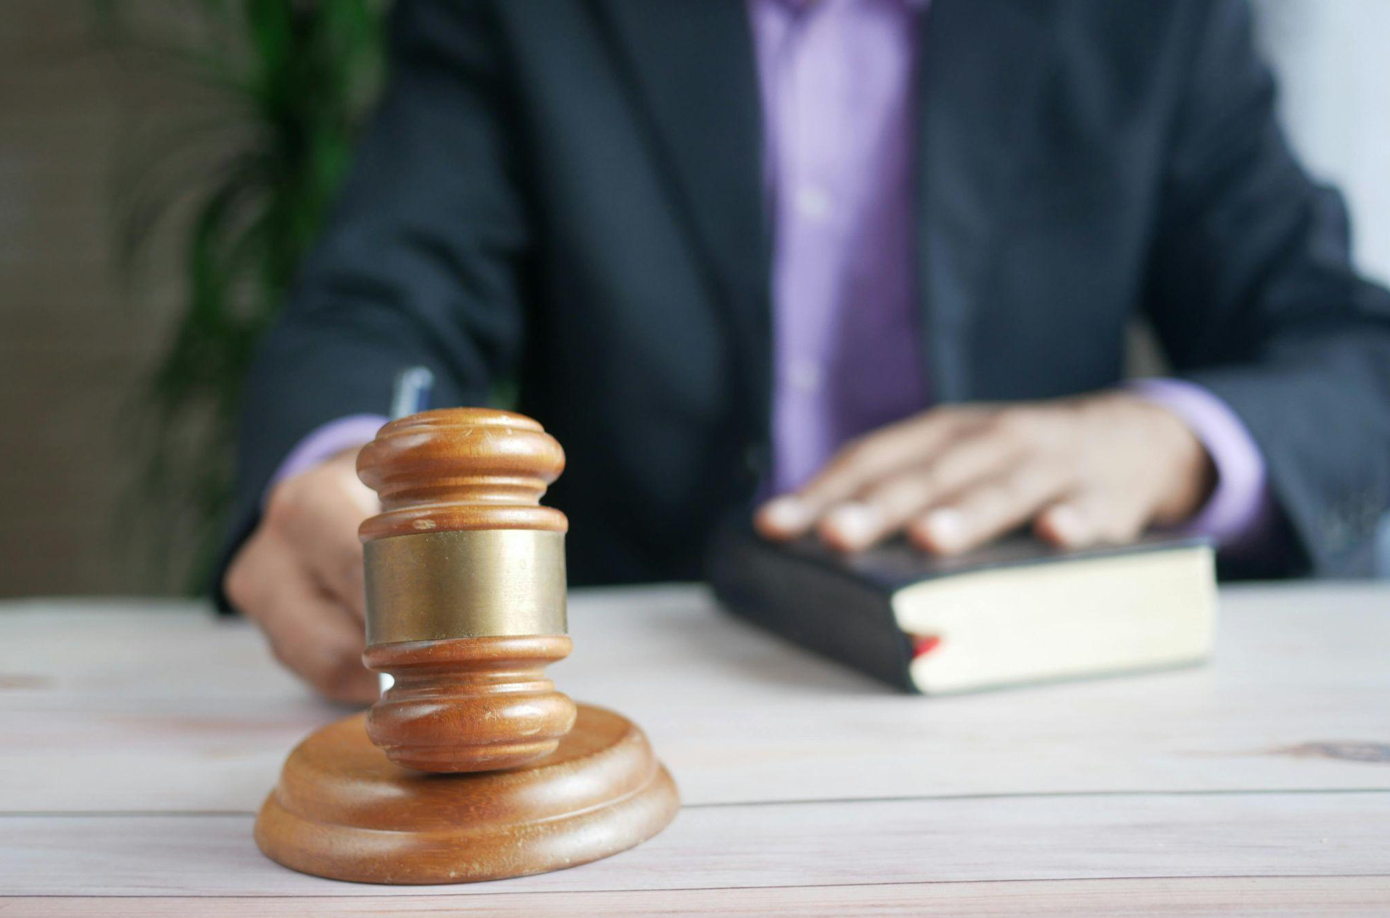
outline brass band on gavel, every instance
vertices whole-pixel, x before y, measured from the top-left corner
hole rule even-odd
[[[368,644],[510,635],[560,635],[566,633],[566,576],[563,532],[500,529],[433,532],[376,539],[365,544]]]

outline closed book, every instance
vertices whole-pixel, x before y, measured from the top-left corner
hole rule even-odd
[[[1206,541],[1150,538],[1128,546],[1075,551],[1055,550],[1023,534],[957,558],[932,557],[899,540],[858,554],[840,554],[812,540],[776,544],[733,528],[717,538],[710,560],[710,581],[720,602],[732,613],[811,650],[911,692],[944,694],[1192,665],[1207,660],[1212,650],[1217,605],[1213,550]]]

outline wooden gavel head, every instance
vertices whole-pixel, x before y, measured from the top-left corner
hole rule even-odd
[[[538,501],[564,467],[563,449],[537,422],[520,414],[487,409],[450,409],[424,412],[388,423],[358,456],[358,475],[381,498],[382,512],[362,523],[367,589],[367,667],[394,676],[394,684],[370,710],[366,727],[371,740],[399,765],[430,772],[473,772],[521,766],[550,754],[573,725],[577,708],[542,672],[571,651],[565,616],[564,514]]]

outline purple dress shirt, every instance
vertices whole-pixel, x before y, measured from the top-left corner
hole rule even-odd
[[[774,230],[772,277],[774,351],[772,420],[773,468],[771,487],[778,492],[796,489],[814,475],[842,442],[928,407],[914,279],[911,116],[914,109],[915,19],[922,4],[895,0],[818,0],[753,0],[750,9],[763,102],[766,193]]]
[[[914,281],[912,170],[919,18],[928,14],[929,0],[747,0],[756,53],[764,119],[765,189],[774,235],[772,286],[774,340],[772,489],[778,493],[800,487],[849,439],[930,406]],[[1271,511],[1262,456],[1241,422],[1224,403],[1197,385],[1175,380],[1146,380],[1133,385],[1135,394],[1165,406],[1185,421],[1206,447],[1217,469],[1218,486],[1205,506],[1183,529],[1212,537],[1227,551],[1249,551],[1266,529]],[[345,448],[369,441],[384,417],[358,415],[324,425],[301,442],[277,471],[276,482]]]

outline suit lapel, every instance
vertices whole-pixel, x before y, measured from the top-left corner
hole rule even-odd
[[[918,141],[916,248],[926,365],[937,401],[960,401],[987,392],[988,363],[970,354],[970,321],[989,304],[987,280],[994,272],[1010,198],[1032,147],[1027,113],[1037,105],[1051,58],[1051,40],[1045,21],[1050,5],[1036,0],[934,0],[922,22]]]
[[[761,117],[752,41],[743,0],[591,0],[607,29],[639,114],[649,126],[658,158],[668,176],[677,207],[707,268],[734,354],[760,425],[766,424],[770,354],[769,266],[770,247],[764,219],[761,180]]]

